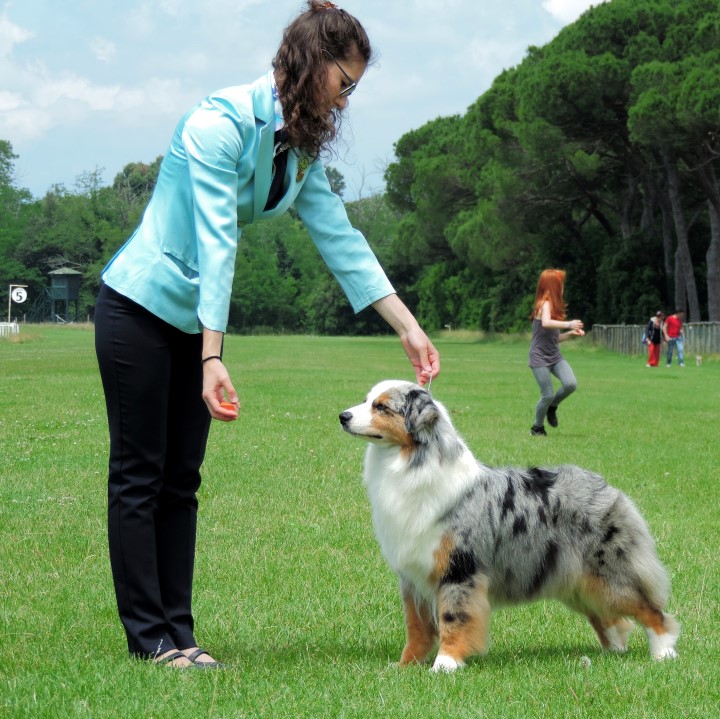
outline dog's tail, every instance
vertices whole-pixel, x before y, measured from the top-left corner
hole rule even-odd
[[[623,501],[616,503],[614,520],[626,529],[626,539],[629,543],[628,550],[625,554],[629,561],[630,580],[646,599],[651,606],[659,610],[664,609],[668,602],[670,591],[670,581],[666,570],[658,557],[655,543],[642,516],[631,500],[622,494]],[[619,546],[620,551],[623,547]]]

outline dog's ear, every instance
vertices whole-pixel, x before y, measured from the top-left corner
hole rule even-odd
[[[439,417],[439,411],[428,392],[421,389],[416,389],[409,392],[407,396],[407,402],[405,410],[405,428],[408,433],[416,437],[420,433],[430,431]]]

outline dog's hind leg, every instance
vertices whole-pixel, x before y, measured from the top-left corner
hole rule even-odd
[[[401,590],[404,608],[406,628],[406,643],[400,659],[400,665],[423,662],[434,647],[437,637],[437,630],[433,618],[432,608],[425,601],[416,597],[412,589],[408,586],[403,586]]]
[[[677,621],[649,600],[642,589],[633,590],[611,586],[607,581],[599,577],[585,579],[582,604],[593,609],[586,611],[592,625],[598,634],[603,648],[618,651],[625,651],[630,624],[625,617],[633,618],[644,627],[649,642],[651,656],[658,660],[677,657],[675,645],[680,633],[680,627]]]
[[[482,654],[487,651],[489,628],[490,610],[486,582],[476,576],[473,580],[460,584],[446,584],[441,587],[438,599],[438,616],[440,645],[433,667],[433,671],[453,671],[463,666],[466,658],[475,654]]]
[[[672,659],[677,657],[675,645],[680,633],[680,626],[674,617],[648,605],[640,605],[634,611],[630,609],[628,613],[644,626],[650,647],[651,657],[657,660]]]
[[[627,649],[628,638],[634,627],[632,622],[623,617],[611,619],[601,619],[595,615],[587,615],[590,623],[596,632],[602,647],[605,650],[619,652],[625,652]]]
[[[569,608],[578,613],[586,616],[596,633],[602,648],[607,651],[622,652],[626,651],[629,636],[634,627],[633,623],[622,616],[618,616],[607,604],[605,591],[601,591],[602,584],[598,577],[584,583],[570,596],[559,597]],[[589,587],[592,591],[588,592]]]
[[[634,602],[628,601],[623,603],[621,610],[626,616],[630,616],[643,625],[649,644],[652,658],[658,660],[677,658],[677,653],[675,645],[680,633],[680,627],[677,621],[672,616],[653,606],[642,598]],[[603,622],[604,632],[611,645],[603,647],[616,650],[616,640],[623,641],[620,625],[620,621],[631,627],[631,623],[624,619],[620,619],[613,622]],[[625,635],[626,640],[629,630]]]

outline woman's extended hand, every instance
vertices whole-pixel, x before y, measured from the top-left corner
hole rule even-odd
[[[417,384],[424,385],[440,373],[440,362],[439,353],[421,328],[412,314],[396,294],[391,294],[373,303],[373,307],[397,333],[408,357],[415,370]]]
[[[440,362],[439,353],[432,343],[418,325],[415,329],[400,337],[404,349],[415,371],[417,383],[423,386],[440,373]]]
[[[240,408],[239,399],[225,367],[220,359],[211,359],[203,364],[203,389],[202,396],[212,417],[221,421],[229,422],[237,419]],[[220,405],[228,402],[236,408],[232,410]]]

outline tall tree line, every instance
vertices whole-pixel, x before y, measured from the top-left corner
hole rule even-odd
[[[687,309],[690,321],[720,320],[720,271],[718,163],[720,148],[720,8],[716,0],[613,0],[590,10],[546,46],[530,49],[521,65],[500,75],[463,117],[441,118],[398,140],[395,161],[386,172],[388,199],[404,213],[396,246],[398,256],[414,266],[421,315],[439,314],[492,329],[512,329],[527,321],[532,281],[544,266],[560,266],[568,269],[568,295],[576,313],[593,322],[638,322],[657,309]],[[459,286],[474,293],[470,297],[458,291]]]
[[[656,309],[685,309],[691,321],[720,320],[720,8],[717,0],[614,0],[591,9],[544,47],[530,47],[522,64],[503,72],[462,116],[441,117],[401,137],[395,145],[395,160],[386,168],[386,193],[346,204],[353,223],[364,232],[397,288],[428,330],[449,326],[501,331],[527,329],[537,273],[546,266],[560,266],[568,271],[566,294],[574,314],[589,323],[643,323]],[[72,190],[57,185],[39,200],[13,182],[14,153],[8,141],[0,141],[0,299],[11,283],[27,284],[31,295],[44,291],[48,271],[66,265],[84,272],[83,303],[91,315],[101,267],[134,230],[152,191],[161,161],[128,164],[109,186],[102,186],[98,169],[82,175]],[[244,228],[238,253],[229,325],[236,332],[275,331],[341,334],[385,331],[371,310],[355,318],[295,214]],[[341,195],[345,185],[341,174],[329,167],[330,182]]]

